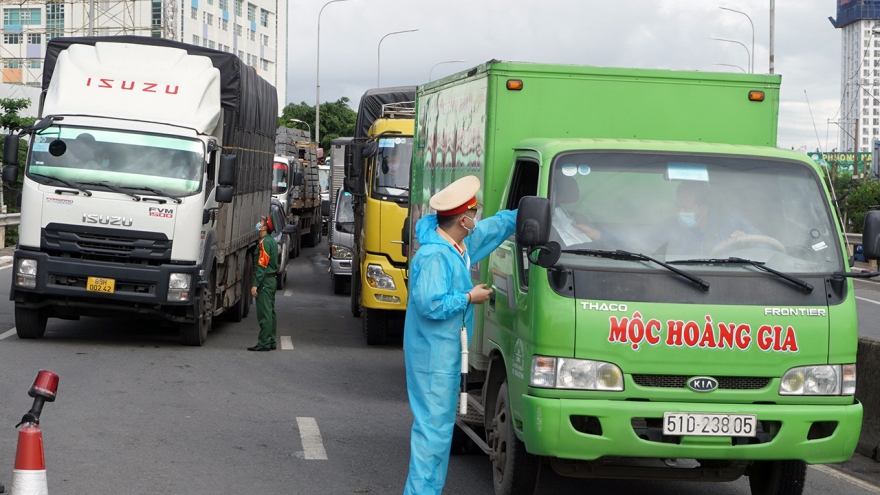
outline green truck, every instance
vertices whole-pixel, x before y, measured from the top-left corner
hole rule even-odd
[[[462,175],[478,175],[484,186],[478,198],[486,218],[501,209],[519,208],[517,234],[470,270],[475,283],[487,283],[495,292],[487,303],[477,307],[469,357],[469,414],[457,416],[453,452],[477,446],[491,456],[497,494],[534,493],[542,467],[573,477],[730,481],[748,475],[753,493],[801,493],[807,464],[842,462],[852,455],[861,429],[862,405],[854,398],[857,327],[855,296],[839,216],[833,204],[827,172],[805,155],[776,148],[780,76],[492,62],[418,87],[410,225],[429,212],[429,197]]]

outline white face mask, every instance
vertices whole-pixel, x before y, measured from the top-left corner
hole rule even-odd
[[[478,221],[476,217],[472,218],[470,216],[464,215],[473,222],[473,228],[469,228],[465,226],[462,226],[468,231],[468,235],[472,234],[475,229],[477,225]]]
[[[696,212],[679,212],[678,217],[679,223],[686,228],[690,229],[694,227],[697,223]]]

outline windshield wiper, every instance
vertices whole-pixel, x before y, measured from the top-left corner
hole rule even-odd
[[[659,265],[685,278],[698,285],[702,290],[708,291],[711,284],[696,276],[649,256],[639,253],[634,253],[622,250],[611,251],[609,250],[575,249],[577,250],[562,250],[561,253],[589,256],[593,256],[618,260],[639,261],[648,261]]]
[[[691,259],[670,261],[669,264],[747,264],[766,272],[771,273],[784,279],[798,286],[807,294],[811,293],[814,289],[813,285],[805,281],[774,269],[767,267],[765,262],[758,261],[734,257],[719,259]]]
[[[177,204],[182,203],[182,199],[178,197],[169,194],[161,190],[149,187],[139,187],[129,186],[120,186],[126,189],[141,191],[145,191],[174,200]]]
[[[97,182],[85,182],[79,183],[83,185],[101,186],[111,190],[119,193],[128,195],[135,199],[135,200],[140,201],[141,197],[135,194],[126,191],[118,187],[114,186],[110,184],[106,181],[101,181]]]
[[[35,173],[31,173],[32,176],[44,178],[49,180],[53,180],[72,188],[83,192],[87,196],[92,196],[92,192],[83,187],[78,183],[72,182],[52,176],[41,174]]]

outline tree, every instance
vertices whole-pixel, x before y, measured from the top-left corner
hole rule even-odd
[[[30,99],[24,99],[2,98],[0,102],[0,108],[2,112],[0,116],[0,128],[11,131],[21,127],[33,124],[36,119],[18,115],[18,112],[28,107],[31,103]],[[20,211],[19,205],[20,193],[22,187],[23,173],[19,172],[17,182],[13,184],[3,184],[3,197],[7,212],[14,213]],[[19,170],[23,171],[26,163],[27,149],[27,143],[23,140],[19,140],[18,164]],[[6,244],[16,244],[18,236],[18,227],[6,227]],[[3,150],[4,140],[0,140],[0,154]]]
[[[320,124],[321,130],[321,141],[318,146],[328,150],[332,140],[341,137],[353,136],[357,113],[348,106],[350,101],[348,97],[343,97],[335,102],[326,102],[321,105],[321,120]],[[291,123],[290,119],[301,120],[310,124],[313,138],[315,129],[313,124],[316,116],[315,107],[302,102],[298,104],[289,104],[285,106],[278,120],[278,126],[293,127],[301,128],[295,123]]]

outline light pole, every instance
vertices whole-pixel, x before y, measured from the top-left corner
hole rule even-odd
[[[418,31],[420,29],[413,29],[409,30],[399,31],[388,33],[381,38],[378,44],[377,53],[377,87],[381,87],[380,82],[380,77],[381,55],[381,45],[383,40],[387,37],[392,35],[405,33],[414,32]]]
[[[749,64],[751,64],[751,54],[747,46],[742,43],[734,40],[723,39],[713,38],[708,38],[711,40],[721,41],[739,44],[741,46],[746,50]]]
[[[740,66],[732,64],[717,63],[713,63],[713,65],[726,66],[730,67],[734,67],[739,68],[742,72],[746,73],[747,71]]]
[[[742,15],[746,16],[750,23],[752,30],[752,36],[751,53],[755,54],[754,45],[755,34],[754,25],[750,17],[746,13],[736,10],[724,7],[720,7],[720,9],[742,14]],[[751,63],[749,72],[754,73],[753,57],[751,57]]]
[[[467,62],[464,60],[449,60],[451,61],[446,61],[440,62],[434,65],[429,72],[429,83],[432,79],[431,75],[434,68],[435,68],[439,65],[443,64],[456,63],[460,63]]]
[[[307,122],[297,119],[288,119],[290,123],[291,122],[298,123],[306,125],[308,129],[309,135],[310,137],[311,135],[311,130],[310,126]]]
[[[315,141],[320,148],[320,139],[319,135],[320,131],[320,21],[323,10],[329,5],[333,3],[348,1],[350,0],[331,0],[323,5],[319,12],[317,27],[317,47],[316,82],[316,128]]]

